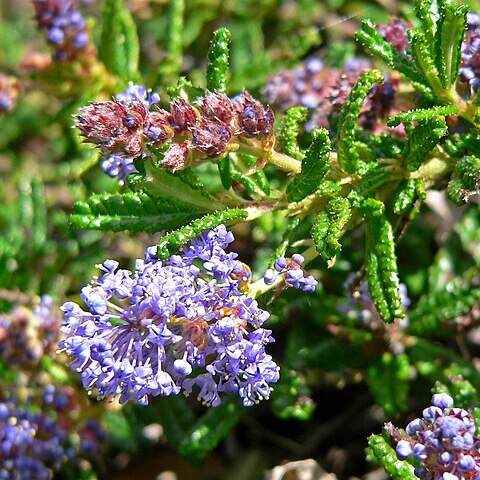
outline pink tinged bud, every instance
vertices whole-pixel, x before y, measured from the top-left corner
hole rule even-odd
[[[190,164],[189,157],[189,150],[187,145],[185,143],[181,144],[172,144],[165,153],[162,161],[162,165],[164,168],[173,172],[186,168]]]
[[[241,126],[243,134],[249,137],[259,136],[265,138],[270,137],[273,133],[273,128],[274,118],[272,110],[268,107],[264,108],[262,104],[251,96],[248,92],[244,92],[241,99],[240,116]]]
[[[177,134],[185,132],[195,127],[197,120],[197,114],[194,108],[190,105],[183,99],[178,99],[171,103],[170,115],[171,113],[171,126]]]
[[[171,117],[169,113],[163,110],[159,110],[150,114],[148,119],[148,123],[145,129],[145,133],[149,142],[157,148],[173,138],[173,131],[170,125]]]
[[[207,91],[205,97],[199,100],[198,102],[203,118],[222,122],[228,125],[231,125],[236,116],[235,105],[229,97],[222,93]]]
[[[231,137],[230,131],[224,123],[205,120],[202,123],[201,127],[192,129],[193,141],[192,142],[194,149],[209,156],[217,156],[225,152],[226,148]]]

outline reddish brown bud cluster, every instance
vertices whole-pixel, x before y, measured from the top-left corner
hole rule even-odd
[[[274,116],[270,108],[266,108],[246,92],[234,100],[221,93],[207,92],[204,97],[196,101],[193,105],[182,99],[177,99],[170,103],[170,112],[161,109],[149,110],[149,104],[139,100],[115,100],[107,102],[95,102],[81,109],[76,118],[77,126],[87,141],[98,146],[104,155],[127,158],[135,158],[147,154],[147,147],[159,147],[172,140],[172,143],[164,154],[162,164],[167,169],[173,171],[185,168],[193,161],[201,161],[211,157],[221,157],[243,140],[250,142],[254,139],[258,139],[261,145],[268,149],[272,146]]]
[[[407,50],[410,46],[410,42],[408,38],[408,30],[414,27],[411,22],[407,22],[396,17],[394,17],[389,23],[383,24],[377,24],[376,28],[383,38],[389,42],[396,50],[405,55]]]
[[[305,128],[309,130],[315,127],[326,127],[330,125],[330,120],[338,114],[359,77],[373,66],[367,59],[359,58],[353,58],[347,62],[342,70],[327,67],[318,59],[313,58],[306,62],[304,66],[294,70],[284,71],[270,79],[264,91],[268,101],[277,105],[282,110],[301,105],[314,110],[312,115]],[[399,79],[391,76],[383,84],[374,86],[369,93],[362,108],[359,121],[364,128],[372,132],[385,127],[383,120],[387,116],[393,113],[397,107],[395,103],[397,99],[396,93],[398,89]]]

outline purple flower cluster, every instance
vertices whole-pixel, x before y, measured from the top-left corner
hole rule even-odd
[[[151,109],[152,105],[159,101],[158,95],[147,93],[144,87],[131,85],[126,92],[117,96],[115,100],[107,102],[95,102],[81,109],[76,118],[77,126],[87,141],[97,146],[106,158],[103,167],[108,174],[125,180],[130,172],[136,171],[132,161],[136,158],[150,155],[149,148],[159,149],[171,141],[169,146],[163,154],[162,165],[165,169],[172,171],[184,169],[193,162],[226,155],[230,149],[237,149],[239,140],[266,150],[273,147],[273,112],[245,92],[233,100],[221,93],[207,91],[204,97],[191,104],[180,98],[170,103],[170,112],[159,108]]]
[[[302,267],[301,267],[304,262],[304,257],[299,254],[294,254],[290,260],[283,257],[278,258],[274,263],[274,269],[267,269],[264,275],[264,280],[267,285],[272,285],[279,275],[283,277],[283,286],[287,287],[291,287],[302,290],[306,292],[314,292],[318,283],[312,275],[306,276]]]
[[[464,81],[468,82],[473,92],[477,92],[480,87],[480,16],[470,11],[467,15],[467,29],[461,51],[462,51],[462,58],[460,70],[460,76]]]
[[[147,405],[150,396],[178,394],[182,390],[187,394],[198,387],[198,398],[206,404],[216,406],[221,402],[221,394],[238,394],[247,407],[270,395],[271,385],[279,379],[278,367],[264,349],[267,344],[274,341],[270,331],[260,327],[268,319],[269,313],[259,308],[255,300],[246,296],[251,275],[248,267],[236,259],[237,253],[228,253],[224,250],[234,239],[232,234],[222,225],[187,243],[180,255],[173,255],[166,260],[158,260],[155,246],[147,249],[144,260],[137,260],[134,272],[119,268],[117,261],[107,260],[99,267],[104,274],[82,290],[81,296],[87,307],[87,311],[71,301],[63,305],[66,323],[62,330],[66,337],[59,344],[60,348],[73,358],[71,367],[81,374],[84,387],[104,397],[120,396],[121,403],[131,400]]]
[[[14,480],[29,479],[48,480],[52,477],[52,473],[59,470],[64,462],[73,455],[73,451],[67,448],[67,432],[61,428],[60,424],[42,412],[35,412],[29,411],[28,406],[20,407],[17,402],[12,400],[7,402],[0,403],[0,480]]]
[[[43,355],[54,350],[60,326],[59,317],[51,299],[48,295],[43,295],[38,305],[32,310],[22,307],[17,307],[8,314],[0,314],[0,358],[9,365],[25,368],[37,365]]]
[[[415,475],[423,480],[477,480],[480,476],[480,439],[475,437],[476,427],[473,417],[465,410],[453,407],[453,399],[447,394],[435,394],[432,398],[433,405],[423,410],[423,418],[418,418],[412,421],[407,425],[406,430],[408,437],[398,441],[396,448],[397,457],[402,461],[412,457],[423,466],[415,469]]]
[[[15,106],[19,95],[21,90],[20,84],[17,79],[13,77],[0,74],[0,114],[8,112],[12,110]]]
[[[89,38],[85,28],[85,20],[72,1],[66,0],[33,0],[36,13],[36,19],[40,28],[45,31],[49,42],[55,47],[55,60],[62,62],[69,61],[73,59],[89,45]]]
[[[338,69],[324,66],[321,60],[315,57],[310,59],[303,65],[293,70],[286,70],[270,78],[263,92],[268,102],[275,105],[283,111],[295,106],[303,106],[313,110],[313,115],[304,127],[308,131],[315,127],[328,127],[330,116],[339,112],[347,97],[360,75],[373,67],[367,59],[355,57],[347,61],[342,69]],[[372,131],[377,125],[377,120],[386,116],[393,107],[396,94],[398,81],[392,78],[380,85],[375,85],[370,92],[362,109],[361,123],[364,128]]]

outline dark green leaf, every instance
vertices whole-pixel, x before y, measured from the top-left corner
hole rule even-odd
[[[354,86],[341,110],[338,122],[339,128],[338,133],[339,137],[337,145],[338,161],[340,167],[348,173],[358,172],[360,165],[360,157],[357,151],[356,140],[356,130],[358,118],[362,107],[371,88],[374,83],[380,83],[384,80],[381,72],[377,70],[372,70],[362,75]]]
[[[318,214],[312,229],[312,234],[317,250],[323,259],[327,261],[333,259],[341,249],[339,241],[343,233],[343,230],[351,216],[351,210],[350,203],[346,198],[338,197],[329,201],[325,208],[325,210]]]
[[[400,318],[404,317],[399,289],[399,283],[393,230],[384,213],[384,205],[379,200],[368,199],[362,203],[361,209],[366,223],[366,253],[365,264],[369,289],[371,296],[380,315],[386,322],[392,322],[396,317]]]
[[[302,162],[302,172],[296,176],[287,188],[287,194],[291,202],[297,202],[316,191],[320,186],[330,167],[330,159],[331,145],[328,133],[326,129],[313,130],[313,140]]]
[[[224,224],[234,223],[239,220],[247,217],[247,212],[240,209],[231,208],[222,210],[204,216],[198,219],[193,221],[188,225],[170,233],[161,238],[158,244],[157,253],[159,259],[166,258],[181,248],[186,243],[192,239],[200,235],[203,231],[211,229],[219,225]]]
[[[225,28],[222,28],[214,32],[214,33],[208,54],[208,61],[206,77],[207,77],[207,89],[224,93],[226,93],[229,61],[229,47],[231,35],[229,30]]]
[[[87,202],[80,202],[75,205],[75,212],[70,219],[73,226],[83,228],[112,231],[116,232],[126,230],[133,232],[143,232],[154,233],[166,229],[176,228],[202,215],[202,210],[184,202],[174,201],[170,198],[163,196],[154,196],[143,192],[135,193],[130,192],[122,194],[101,194],[90,197]]]

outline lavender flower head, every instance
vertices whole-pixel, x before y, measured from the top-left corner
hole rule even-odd
[[[401,461],[412,457],[423,466],[415,469],[415,475],[423,480],[477,480],[480,476],[480,438],[475,436],[476,426],[473,418],[466,410],[453,407],[453,399],[447,394],[435,394],[432,398],[432,405],[423,411],[423,417],[415,419],[407,425],[406,430],[408,436],[398,442],[396,449],[397,456]]]
[[[85,20],[72,1],[66,0],[33,0],[36,13],[36,19],[40,28],[45,31],[49,42],[55,47],[55,60],[63,62],[72,60],[89,45],[89,38],[85,28]]]
[[[251,405],[270,395],[271,385],[279,379],[278,366],[265,351],[266,344],[274,341],[269,330],[262,328],[262,324],[269,318],[269,313],[259,308],[257,302],[245,295],[251,275],[248,267],[236,259],[237,253],[227,253],[225,249],[233,240],[233,236],[223,225],[203,234],[185,245],[181,254],[172,256],[165,260],[158,260],[155,247],[147,249],[144,260],[137,260],[134,271],[119,269],[117,261],[107,260],[99,267],[104,274],[82,290],[81,296],[87,307],[85,311],[76,303],[68,302],[63,305],[66,323],[62,330],[66,337],[59,343],[60,349],[72,357],[71,367],[81,375],[84,387],[91,392],[95,389],[101,397],[119,396],[121,403],[131,400],[147,405],[150,396],[178,394],[182,390],[187,394],[198,387],[198,399],[208,405],[217,406],[221,401],[221,394],[238,394],[245,405]]]
[[[267,285],[273,284],[277,277],[281,275],[283,282],[283,286],[287,287],[291,287],[302,290],[306,292],[314,292],[318,283],[312,275],[305,276],[305,273],[301,266],[304,262],[304,257],[299,254],[294,254],[290,260],[283,257],[277,259],[274,264],[274,269],[268,269],[264,275],[264,280]]]
[[[73,452],[67,448],[67,434],[56,421],[41,412],[30,412],[27,407],[20,407],[15,400],[0,403],[0,479],[10,480],[19,479],[25,479],[48,480],[52,477],[52,473],[59,470],[66,459],[72,456]]]
[[[467,17],[467,29],[461,49],[461,57],[460,78],[467,82],[475,93],[480,89],[480,16],[472,12],[468,12]]]

